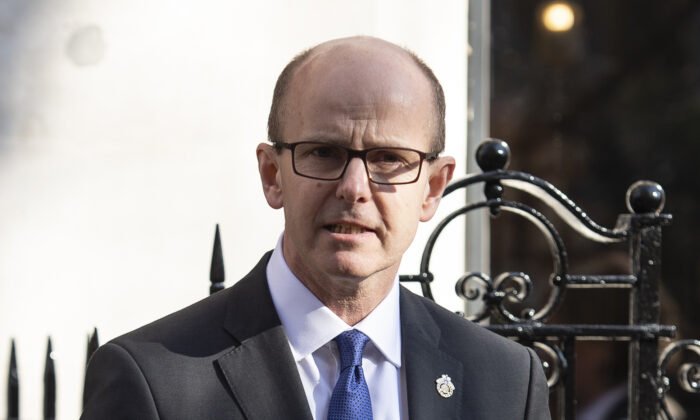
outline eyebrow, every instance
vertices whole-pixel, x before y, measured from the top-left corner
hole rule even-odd
[[[335,138],[331,136],[315,135],[316,136],[307,137],[299,139],[299,141],[307,141],[324,143],[342,146],[344,146],[348,143],[345,139],[339,138]]]
[[[346,138],[336,137],[332,136],[316,135],[312,136],[298,139],[297,141],[311,142],[316,142],[339,146],[345,147],[354,150],[358,150],[351,147],[349,143]],[[397,144],[393,142],[389,144],[381,144],[374,142],[370,144],[365,145],[364,149],[377,148],[389,147],[398,148],[411,148],[405,145]]]

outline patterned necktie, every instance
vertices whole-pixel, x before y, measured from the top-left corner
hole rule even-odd
[[[339,378],[335,386],[331,397],[327,420],[373,420],[370,394],[364,376],[362,365],[362,353],[369,338],[358,330],[350,330],[342,333],[334,339],[337,344],[341,361],[341,370]]]

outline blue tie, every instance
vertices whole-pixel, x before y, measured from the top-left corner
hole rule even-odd
[[[331,397],[327,420],[373,420],[370,394],[364,376],[362,365],[362,353],[369,338],[358,330],[350,330],[342,333],[334,339],[337,344],[341,361],[341,370],[339,378],[335,386]]]

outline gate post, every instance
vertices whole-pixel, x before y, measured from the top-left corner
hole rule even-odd
[[[659,215],[664,205],[664,192],[660,185],[647,181],[639,181],[629,188],[627,194],[627,206],[634,214],[623,217],[629,225],[629,241],[632,258],[632,271],[636,278],[636,282],[630,294],[630,310],[629,321],[630,325],[649,326],[658,326],[660,319],[660,303],[659,288],[661,276],[661,252],[662,226],[670,222],[670,215]],[[628,383],[629,399],[628,412],[631,419],[649,420],[656,419],[660,409],[657,375],[658,347],[658,337],[652,334],[631,340],[629,350],[629,372]]]

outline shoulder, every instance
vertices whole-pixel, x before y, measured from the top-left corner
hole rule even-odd
[[[225,316],[227,299],[235,289],[228,288],[177,311],[145,325],[116,338],[111,342],[123,345],[138,341],[155,341],[159,342],[176,340],[210,334],[212,330],[221,328],[221,323],[214,322]]]
[[[87,369],[84,398],[85,413],[82,419],[125,418],[219,418],[221,413],[239,413],[227,397],[229,390],[221,379],[221,371],[215,362],[239,345],[246,337],[243,333],[248,332],[251,324],[257,327],[251,334],[273,324],[276,314],[259,315],[260,311],[265,312],[269,293],[264,273],[267,260],[263,259],[248,275],[232,286],[187,307],[112,340],[99,348],[90,359]],[[254,324],[257,319],[263,319],[266,323]]]
[[[188,380],[211,370],[211,359],[228,346],[213,345],[216,341],[232,343],[232,338],[226,338],[212,322],[213,317],[222,312],[224,296],[213,296],[114,339],[99,347],[91,357],[87,369],[85,382],[83,419],[133,418],[138,419],[158,419],[162,410],[168,410],[162,404],[164,392],[173,388],[186,389]]]
[[[515,364],[522,364],[527,367],[530,361],[530,355],[525,347],[514,341],[492,332],[481,326],[450,311],[430,300],[402,288],[402,303],[406,310],[419,312],[424,311],[423,315],[417,315],[420,319],[414,318],[415,322],[430,323],[435,323],[432,327],[439,331],[439,336],[440,346],[447,351],[476,360],[482,360],[488,363],[496,360],[505,361],[511,361]]]
[[[233,339],[231,335],[227,330],[227,322],[242,323],[248,322],[244,313],[249,312],[254,313],[254,309],[264,307],[269,297],[269,291],[266,282],[265,269],[270,253],[264,255],[255,267],[244,277],[233,285],[186,307],[114,339],[110,342],[128,349],[139,343],[159,343],[170,348],[185,345],[190,348],[223,341],[230,346]]]

